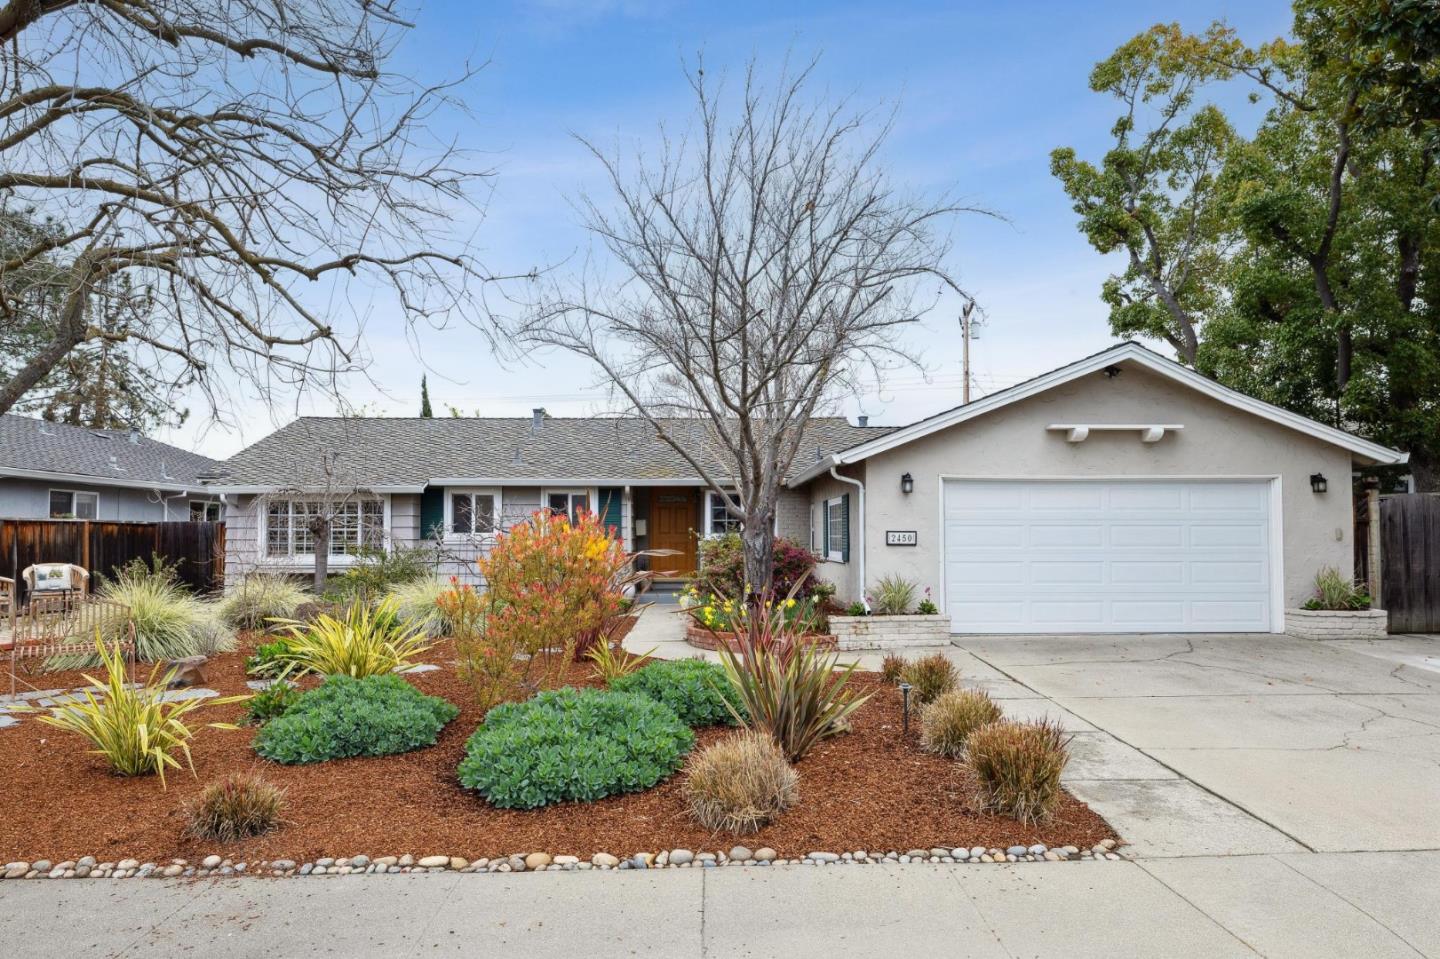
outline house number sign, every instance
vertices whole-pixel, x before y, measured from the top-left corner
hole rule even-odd
[[[918,532],[913,530],[886,530],[886,546],[916,546],[918,543]]]

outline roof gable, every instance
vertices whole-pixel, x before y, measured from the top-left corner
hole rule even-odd
[[[832,455],[793,478],[795,483],[812,479],[836,465],[854,463],[988,413],[1123,362],[1131,362],[1225,404],[1347,450],[1360,459],[1379,464],[1400,464],[1408,461],[1408,455],[1235,391],[1133,342],[1124,342],[1071,364],[1033,378],[973,402],[953,408]]]

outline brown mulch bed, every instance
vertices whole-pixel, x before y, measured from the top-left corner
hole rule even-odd
[[[0,861],[79,858],[159,860],[220,852],[238,860],[415,853],[479,857],[539,850],[587,858],[600,850],[621,856],[676,847],[717,850],[736,844],[774,847],[782,857],[814,852],[1030,844],[1090,846],[1115,834],[1097,814],[1067,794],[1055,819],[1037,828],[975,810],[973,775],[962,765],[920,752],[915,730],[902,739],[900,695],[872,673],[857,674],[852,683],[876,695],[855,715],[852,733],[825,741],[799,764],[801,801],[761,833],[746,837],[710,833],[688,819],[681,793],[683,773],[648,791],[585,804],[570,803],[529,811],[498,810],[459,786],[455,773],[466,740],[483,718],[452,666],[453,650],[443,642],[425,658],[446,668],[408,677],[420,690],[451,700],[462,710],[433,747],[397,756],[334,761],[306,766],[283,766],[260,759],[250,748],[253,730],[200,729],[192,743],[196,776],[172,770],[165,791],[154,777],[126,778],[112,775],[82,740],[29,718],[0,734]],[[184,807],[206,783],[245,768],[257,771],[288,791],[287,825],[267,835],[225,847],[184,835]],[[215,658],[207,667],[208,686],[225,694],[246,693],[243,651]],[[235,704],[191,712],[192,723],[239,720],[244,706]],[[25,676],[37,689],[81,685],[78,673]],[[726,734],[726,729],[699,729],[697,748]],[[587,665],[570,669],[572,684],[590,684]]]

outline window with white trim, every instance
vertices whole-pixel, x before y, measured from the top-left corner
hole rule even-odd
[[[824,535],[826,559],[837,562],[848,562],[849,554],[849,531],[848,496],[843,495],[824,501]]]
[[[98,519],[98,493],[94,492],[52,489],[49,493],[49,517],[67,519]]]
[[[727,508],[723,497],[711,490],[706,490],[705,536],[717,536],[729,533],[740,533],[743,524],[741,516]],[[733,490],[728,490],[729,497],[738,501],[739,495]]]
[[[311,500],[271,500],[267,503],[265,531],[265,552],[268,557],[296,557],[313,556],[316,551],[315,535],[312,528],[317,520],[328,513],[330,517],[329,556],[351,555],[364,549],[383,549],[385,544],[384,501],[367,499],[335,504]]]
[[[188,503],[190,522],[218,522],[220,518],[221,503],[215,501],[193,500]]]
[[[445,529],[450,536],[492,535],[496,532],[500,511],[501,497],[498,489],[452,489],[447,490]]]
[[[572,523],[577,522],[581,513],[590,511],[588,490],[576,489],[574,490],[547,490],[545,500],[545,505],[554,516],[567,516]]]

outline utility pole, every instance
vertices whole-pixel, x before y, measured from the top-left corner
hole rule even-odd
[[[962,368],[963,374],[962,397],[962,404],[968,404],[971,400],[971,373],[970,354],[971,332],[972,327],[971,319],[976,302],[972,299],[967,301],[962,311],[961,321],[962,331]]]

